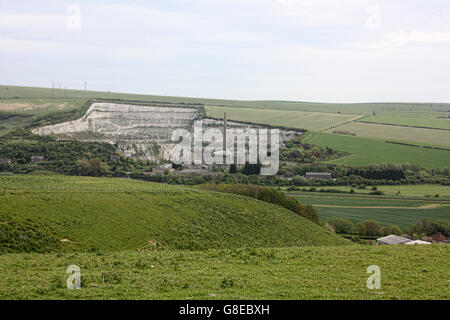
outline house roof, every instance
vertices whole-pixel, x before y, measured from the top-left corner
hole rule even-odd
[[[377,241],[382,243],[389,244],[403,244],[407,242],[411,242],[411,240],[410,239],[395,235],[390,235],[380,238],[378,238]]]

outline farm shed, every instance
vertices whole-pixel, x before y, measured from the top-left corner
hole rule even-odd
[[[332,177],[331,173],[315,172],[307,172],[305,176],[308,179],[323,179],[328,180],[332,179]]]
[[[377,239],[377,244],[380,245],[390,245],[403,244],[409,242],[411,242],[411,239],[410,239],[395,235],[390,235]]]

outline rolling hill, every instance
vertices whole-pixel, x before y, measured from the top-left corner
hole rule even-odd
[[[314,246],[329,245],[347,245],[351,243],[302,217],[281,207],[241,196],[197,190],[186,187],[180,187],[125,179],[27,175],[28,176],[0,176],[1,193],[0,198],[0,250],[4,252],[113,251],[141,249],[178,249],[197,250],[213,248]]]

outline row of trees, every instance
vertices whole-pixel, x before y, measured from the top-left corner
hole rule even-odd
[[[295,199],[285,195],[284,193],[272,188],[265,187],[254,185],[232,184],[215,184],[212,183],[208,184],[204,184],[199,186],[201,189],[226,193],[242,195],[260,200],[262,201],[279,205],[300,215],[318,224],[320,224],[319,214],[317,210],[310,205],[304,205]]]
[[[384,164],[372,165],[365,167],[355,168],[342,165],[330,164],[304,164],[299,163],[295,164],[285,164],[280,167],[279,175],[289,178],[304,176],[306,172],[329,172],[335,180],[321,181],[301,181],[295,185],[300,186],[318,184],[336,185],[365,184],[369,185],[378,184],[409,184],[432,183],[445,183],[450,181],[450,169],[448,168],[427,170],[416,165],[404,164]]]
[[[349,220],[344,218],[336,217],[332,217],[327,220],[326,225],[327,227],[337,233],[346,234],[356,233],[361,236],[376,236],[392,234],[397,235],[401,235],[402,231],[397,225],[393,225],[386,227],[381,227],[380,223],[374,220],[366,220],[362,222],[357,222],[356,226]]]
[[[372,220],[366,220],[362,222],[358,222],[355,224],[346,218],[332,217],[327,220],[326,225],[327,228],[337,233],[344,234],[349,234],[356,233],[361,236],[383,236],[392,234],[401,236],[400,235],[405,234],[414,239],[418,239],[423,237],[432,235],[437,233],[441,233],[445,236],[450,236],[450,223],[443,221],[433,221],[429,219],[419,219],[410,227],[403,230],[396,225],[393,225],[382,227],[378,221]]]

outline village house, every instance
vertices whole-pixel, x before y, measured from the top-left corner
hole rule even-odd
[[[31,162],[41,162],[45,160],[44,157],[45,156],[32,156],[31,158]]]
[[[321,172],[307,172],[305,175],[306,178],[309,179],[321,179],[328,180],[332,179],[332,177],[331,173]]]
[[[0,165],[3,164],[9,165],[11,164],[11,160],[6,158],[0,158]]]

